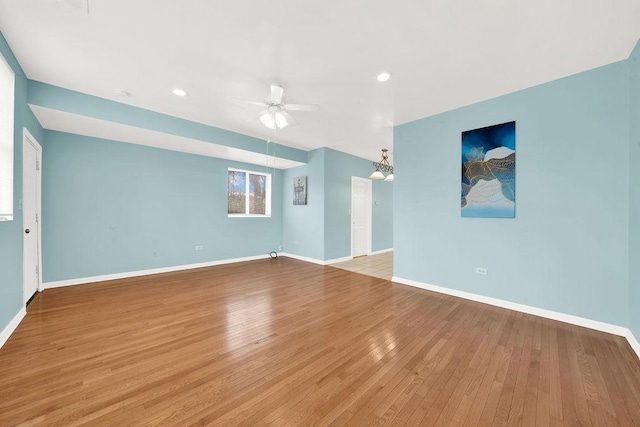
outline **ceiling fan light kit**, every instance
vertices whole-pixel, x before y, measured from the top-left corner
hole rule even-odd
[[[279,111],[274,112],[266,111],[260,116],[260,121],[268,128],[273,130],[276,129],[281,129],[289,125],[289,124],[285,116]]]
[[[284,88],[276,84],[270,84],[270,95],[265,101],[257,101],[234,98],[233,99],[244,104],[256,106],[262,106],[267,108],[258,115],[261,124],[270,129],[281,129],[289,125],[294,125],[298,123],[287,111],[303,111],[312,112],[319,111],[320,107],[315,104],[288,104],[284,98]]]
[[[373,162],[373,166],[375,167],[375,171],[371,174],[369,178],[372,179],[389,181],[393,181],[393,166],[389,163],[388,158],[388,149],[384,148],[386,149],[382,149],[382,158],[380,162]],[[388,173],[389,174],[385,177],[384,173]]]

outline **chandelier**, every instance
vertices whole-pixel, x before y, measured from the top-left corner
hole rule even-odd
[[[370,179],[382,179],[386,181],[393,181],[394,177],[393,172],[393,166],[389,163],[388,158],[388,149],[384,148],[382,151],[382,158],[380,162],[373,162],[373,166],[375,167],[375,171],[371,174]],[[389,174],[385,177],[384,173],[388,173]]]

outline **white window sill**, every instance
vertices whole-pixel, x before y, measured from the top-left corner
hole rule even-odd
[[[272,216],[269,214],[270,215],[250,214],[228,214],[228,217],[231,218],[269,218]]]

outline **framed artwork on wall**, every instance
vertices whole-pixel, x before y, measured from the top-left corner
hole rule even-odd
[[[295,177],[293,183],[294,196],[293,199],[293,205],[307,205],[307,176],[301,176],[299,177]]]
[[[462,170],[461,193],[461,217],[503,218],[515,218],[515,121],[500,124],[468,131],[462,132]]]

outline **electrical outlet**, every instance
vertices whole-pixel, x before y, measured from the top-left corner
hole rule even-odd
[[[476,274],[481,275],[487,275],[487,269],[485,268],[477,267],[476,270]]]
[[[203,250],[203,246],[201,245],[199,245],[195,247],[196,252],[197,251],[199,251]]]
[[[278,251],[282,251],[283,249],[283,247],[282,246],[278,246]]]

